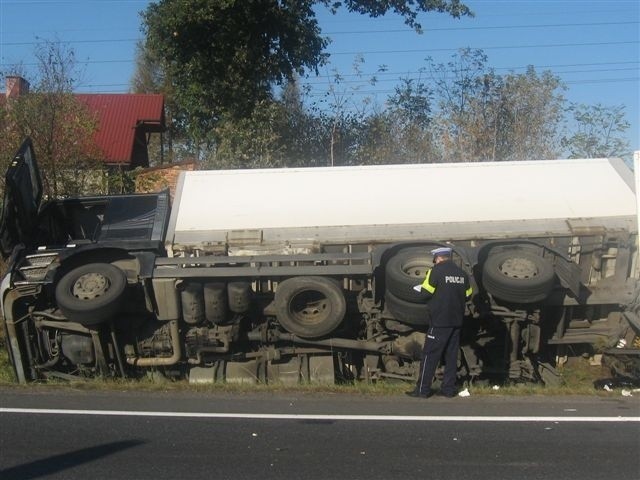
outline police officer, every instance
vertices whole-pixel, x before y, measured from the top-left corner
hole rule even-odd
[[[414,287],[417,291],[426,291],[430,298],[431,323],[429,327],[423,348],[419,377],[415,389],[406,395],[415,397],[428,398],[434,394],[431,387],[435,371],[441,358],[444,357],[445,365],[444,377],[441,386],[440,395],[447,397],[454,397],[457,393],[455,385],[457,368],[457,358],[460,341],[460,333],[463,321],[466,300],[471,297],[472,291],[467,274],[452,261],[452,248],[441,247],[430,251],[434,256],[434,267],[428,271],[423,283]]]

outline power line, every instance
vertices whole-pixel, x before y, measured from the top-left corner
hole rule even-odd
[[[639,25],[639,21],[624,21],[622,22],[604,22],[582,23],[542,24],[489,26],[467,27],[444,27],[428,28],[424,29],[425,32],[446,31],[476,31],[502,29],[543,28],[589,26]],[[323,32],[320,36],[355,34],[353,35],[368,34],[393,33],[416,33],[411,29],[407,28],[405,29],[360,30],[349,31]],[[95,43],[106,43],[137,42],[143,40],[143,38],[129,38],[125,39],[106,39],[66,40],[62,43],[80,44]],[[3,45],[10,46],[24,46],[40,44],[46,41],[31,41],[29,42],[3,42]],[[74,29],[62,31],[85,31],[88,29]]]
[[[640,41],[636,40],[632,41],[606,42],[571,43],[557,44],[543,44],[521,45],[474,47],[471,50],[492,50],[509,49],[532,48],[558,48],[571,47],[594,46],[605,46],[622,45],[639,44]],[[460,51],[462,47],[454,48],[411,49],[397,50],[363,51],[335,52],[329,53],[329,56],[333,55],[338,56],[344,55],[391,54],[416,53]],[[88,60],[83,62],[76,62],[79,64],[120,63],[133,63],[135,60],[96,60],[92,61]],[[73,42],[76,43],[93,43],[100,42],[107,43],[113,41],[124,42],[132,40],[108,40],[92,40]],[[9,43],[3,45],[29,45],[29,43]],[[34,63],[24,63],[25,66],[32,66],[37,65]],[[2,63],[1,66],[10,66],[13,64]]]
[[[497,71],[510,71],[525,70],[530,67],[532,67],[538,70],[556,68],[581,67],[596,66],[619,65],[639,65],[640,61],[623,61],[619,62],[602,62],[584,63],[562,64],[538,65],[529,64],[527,65],[504,67],[489,67],[490,70]],[[408,75],[419,75],[429,73],[425,70],[419,70],[417,71],[410,71],[394,72],[386,71],[362,73],[344,74],[340,73],[339,76],[343,78],[356,77],[360,78],[367,77],[397,76]],[[452,72],[452,70],[446,69],[439,71],[446,73]],[[621,70],[619,69],[607,69],[603,71],[614,70]],[[593,71],[602,71],[600,70],[590,70]],[[573,72],[563,72],[566,73],[575,73]]]
[[[423,27],[424,32],[441,31],[481,30],[496,29],[527,28],[544,28],[563,27],[586,26],[606,26],[632,24],[638,24],[638,21],[621,21],[616,22],[573,23],[547,24],[506,25],[496,26],[460,27]],[[417,33],[411,27],[398,29],[366,30],[322,32],[322,36],[331,35],[356,34],[379,33]],[[327,24],[349,23],[351,25],[359,23],[363,24],[397,22],[397,20],[391,19],[376,18],[374,19],[368,17],[358,21],[351,20],[347,21],[331,20],[326,21]],[[90,28],[56,29],[54,33],[69,32],[75,32],[127,30],[124,28],[116,28],[98,29]],[[623,13],[628,15],[629,11],[621,11],[604,10],[600,11],[571,12],[572,17],[578,16],[582,14],[592,14],[604,13],[608,14]],[[59,2],[52,2],[20,0],[14,2],[3,0],[3,4],[8,4],[43,3],[52,5]],[[557,13],[540,14],[542,13],[530,14],[522,12],[523,17],[552,15],[556,17]],[[17,33],[24,34],[24,29],[13,32],[5,29],[4,35],[13,35]],[[484,18],[508,16],[509,17],[514,15],[483,15]],[[112,0],[113,3],[129,3],[129,0]],[[78,3],[90,3],[90,0],[78,0]],[[140,0],[140,3],[148,3],[147,0]],[[107,0],[95,3],[107,3]]]
[[[635,82],[640,81],[640,77],[625,77],[621,78],[597,79],[587,79],[565,82],[565,83],[574,85],[575,84],[595,84],[612,83]],[[347,95],[361,96],[362,95],[369,95],[388,94],[395,93],[395,90],[387,89],[374,89],[372,90],[362,90],[346,92]],[[306,94],[311,97],[322,97],[327,95],[327,92],[311,92]]]
[[[564,83],[573,85],[584,84],[596,84],[611,83],[632,82],[636,82],[640,81],[640,77],[623,77],[621,78],[595,79],[585,79],[565,81]],[[76,89],[79,91],[87,91],[87,89],[91,89],[99,87],[125,87],[125,90],[120,90],[100,93],[120,93],[127,90],[130,85],[125,83],[115,83],[113,84],[88,84],[80,86]],[[377,89],[373,90],[361,90],[348,92],[349,94],[358,95],[363,95],[386,94],[395,93],[395,90],[387,89]],[[325,96],[327,92],[312,92],[307,94],[307,95],[312,97]]]
[[[584,84],[616,83],[623,82],[632,81],[636,81],[640,80],[640,77],[627,77],[623,78],[603,79],[591,79],[567,80],[562,82],[567,85]],[[362,90],[352,90],[350,93],[358,94],[367,92],[370,93],[374,92],[381,93],[393,93],[397,90],[372,90],[366,91]],[[312,85],[308,85],[312,87],[325,84],[314,84]],[[344,82],[347,83],[355,83],[353,82]],[[331,84],[327,81],[327,85]],[[432,77],[430,79],[434,79]]]
[[[150,3],[150,0],[51,0],[53,1],[45,0],[3,0],[3,4],[16,4],[20,5],[27,4],[35,4],[50,5],[54,6],[57,4],[73,4],[75,3],[88,4],[92,3],[97,4],[120,3]]]
[[[530,18],[534,16],[539,17],[549,17],[547,16],[557,17],[563,15],[569,15],[573,18],[583,15],[605,14],[609,15],[622,14],[628,17],[629,13],[629,9],[621,10],[608,9],[602,10],[564,11],[549,11],[545,12],[537,11],[526,11],[519,8],[517,13],[504,13],[500,14],[490,13],[486,13],[482,14],[482,18],[493,18],[516,17],[521,17]],[[323,19],[325,24],[343,24],[347,23],[351,25],[362,23],[397,23],[398,19],[380,17],[374,18],[366,17],[343,19],[336,17]],[[636,3],[634,1],[629,3]]]
[[[596,26],[639,25],[640,21],[622,21],[620,22],[601,22],[579,23],[541,24],[498,25],[490,26],[438,27],[427,27],[423,29],[424,32],[447,31],[470,31],[493,30],[535,28],[556,28],[573,27]],[[338,35],[350,35],[392,33],[409,33],[416,34],[415,30],[408,28],[401,28],[397,29],[365,30],[334,31],[322,32],[321,36]],[[85,40],[69,40],[68,43],[88,43],[119,42],[138,41],[143,39],[139,38],[137,39],[107,39]],[[42,42],[4,42],[5,45],[15,46],[30,45],[41,43]],[[95,31],[95,29],[64,29],[55,32],[76,32]],[[114,29],[103,29],[111,31]]]
[[[143,39],[139,38],[137,39],[105,39],[83,40],[76,40],[55,42],[53,43],[72,44],[77,44],[100,43],[114,43],[137,42]],[[48,40],[41,40],[43,41],[27,42],[3,42],[2,45],[5,46],[20,46],[37,45],[44,44],[48,43]]]
[[[588,66],[620,65],[635,64],[639,64],[640,61],[619,61],[617,62],[599,62],[583,63],[561,64],[537,65],[527,64],[527,65],[503,67],[494,67],[493,70],[514,70],[525,69],[531,66],[538,69],[549,68],[583,67]],[[340,74],[341,77],[383,76],[396,75],[418,74],[424,72],[418,71],[404,71],[400,72],[380,71],[357,74]],[[112,59],[108,60],[95,60],[77,61],[76,63],[80,65],[91,64],[130,63],[134,63],[134,61],[129,59]],[[36,63],[22,63],[23,66],[34,66],[39,65]],[[0,63],[0,66],[11,66],[14,64]]]
[[[423,76],[394,78],[388,78],[374,81],[364,78],[360,80],[341,80],[339,84],[373,84],[397,82],[400,80],[410,80],[414,81],[419,80],[423,81],[434,80],[447,80],[454,77],[442,76],[425,75]],[[565,71],[553,71],[552,74],[559,76],[570,74],[606,72],[635,71],[637,72],[638,68],[624,68],[612,69],[608,68],[606,69],[592,69]],[[333,81],[323,79],[320,81],[306,81],[301,83],[304,85],[313,87],[315,86],[330,85],[334,83]],[[442,72],[445,73],[453,73],[451,72]],[[569,83],[569,81],[565,81],[565,83]]]
[[[618,45],[631,44],[638,44],[640,41],[636,40],[632,41],[606,42],[571,43],[549,44],[516,45],[504,46],[473,47],[472,50],[484,50],[507,49],[532,48],[558,48],[567,47],[590,46]],[[456,48],[417,49],[393,50],[365,51],[334,52],[329,55],[353,55],[376,54],[390,54],[413,53],[429,52],[452,51],[458,51],[462,48]]]
[[[605,22],[583,23],[542,24],[518,25],[487,26],[469,27],[449,27],[423,28],[423,32],[444,31],[458,31],[483,30],[525,28],[546,28],[561,27],[594,26],[625,25],[633,24],[637,26],[640,22],[636,21],[625,21],[623,22]],[[385,33],[415,33],[413,29],[406,28],[404,29],[375,30],[338,31],[336,32],[323,32],[322,35],[362,34]]]

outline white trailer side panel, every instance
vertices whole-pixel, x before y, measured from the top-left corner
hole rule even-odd
[[[497,230],[516,223],[515,231],[527,231],[523,224],[537,224],[536,230],[566,228],[567,219],[588,228],[591,220],[603,221],[636,219],[636,204],[633,173],[620,159],[586,159],[509,162],[492,162],[288,169],[232,170],[185,172],[181,174],[167,238],[168,244],[220,239],[225,233],[260,229],[274,233],[279,241],[287,241],[287,234],[301,239],[306,236],[320,242],[340,231],[338,238],[349,240],[349,229],[360,239],[379,230],[388,238],[390,228],[432,226],[440,235],[450,230],[452,239],[460,225],[469,225],[473,236],[491,235]],[[310,228],[313,232],[299,233]]]

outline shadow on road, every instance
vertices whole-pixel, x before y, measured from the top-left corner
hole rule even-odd
[[[35,479],[41,476],[48,476],[64,470],[108,456],[123,450],[135,447],[146,442],[139,440],[125,440],[86,448],[58,455],[12,467],[4,470],[0,470],[0,477],[4,480],[18,479],[23,480]]]

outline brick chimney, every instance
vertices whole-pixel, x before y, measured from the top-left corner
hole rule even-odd
[[[29,93],[29,82],[20,76],[6,76],[5,81],[5,94],[7,99],[19,97],[21,95]]]

